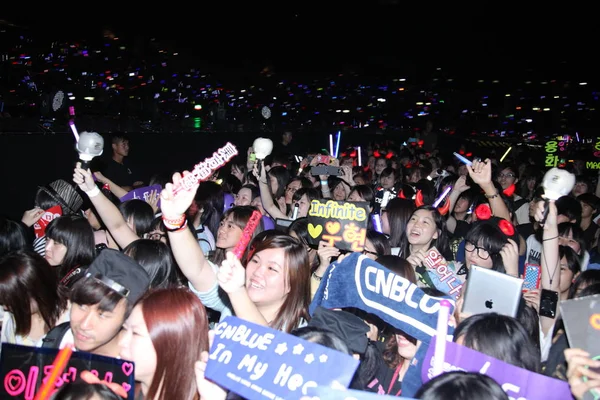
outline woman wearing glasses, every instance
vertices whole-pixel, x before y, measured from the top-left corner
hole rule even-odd
[[[507,229],[509,222],[501,218],[492,217],[487,220],[481,220],[471,225],[471,228],[465,238],[465,262],[468,270],[474,265],[518,277],[519,265],[518,235],[515,229]],[[512,236],[506,234],[512,232]]]
[[[518,225],[523,224],[530,223],[529,216],[529,201],[528,201],[517,194],[515,192],[517,188],[516,185],[519,181],[518,174],[518,169],[508,165],[500,166],[499,172],[495,178],[502,188],[504,194],[513,200],[513,208],[516,220]]]

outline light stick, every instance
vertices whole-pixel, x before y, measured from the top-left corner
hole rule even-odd
[[[472,162],[458,153],[454,152],[453,154],[462,162],[466,165],[469,166],[473,165],[472,164]]]
[[[436,334],[436,339],[433,364],[433,377],[437,376],[443,373],[447,336],[450,308],[450,302],[445,299],[440,301],[440,309],[438,312],[438,316]]]
[[[361,148],[361,146],[358,146],[357,150],[358,154],[358,165],[361,166],[362,166]]]
[[[512,146],[510,146],[501,158],[500,161],[501,162],[503,162],[504,159],[509,153],[512,149]]]
[[[59,351],[52,365],[52,369],[50,375],[40,389],[33,400],[45,400],[49,399],[59,377],[63,372],[66,366],[69,361],[73,351],[72,345],[68,344],[63,348]]]
[[[70,120],[69,123],[69,125],[76,140],[77,143],[79,140],[79,135],[76,127],[73,120]]]
[[[452,186],[448,186],[444,191],[433,204],[432,206],[436,209],[439,205],[444,199],[448,193],[452,190]]]
[[[298,216],[299,209],[299,205],[297,202],[294,207],[292,216],[292,220],[296,220]]]
[[[336,145],[334,158],[338,158],[339,153],[339,149],[341,138],[341,131],[338,131],[337,135],[336,136]]]
[[[333,155],[334,148],[333,147],[333,136],[331,133],[329,136],[329,154],[332,155]]]

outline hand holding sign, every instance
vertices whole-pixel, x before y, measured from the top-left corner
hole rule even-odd
[[[217,279],[220,287],[227,293],[233,293],[245,287],[246,275],[245,269],[235,255],[231,252],[227,252],[226,258],[222,263],[217,274]]]
[[[181,174],[175,173],[173,176],[173,183],[167,183],[161,194],[161,210],[163,215],[167,218],[177,218],[184,214],[193,202],[196,192],[199,186],[199,182],[197,182],[191,187],[189,189],[181,190],[176,193],[174,192],[175,187],[179,186],[183,178]],[[190,172],[184,170],[183,177],[190,175]]]
[[[205,378],[205,373],[209,357],[209,353],[205,351],[201,353],[201,360],[196,362],[194,369],[198,393],[200,397],[200,400],[225,400],[228,392],[216,384]]]
[[[312,200],[308,215],[308,242],[314,245],[318,245],[320,241],[326,241],[330,246],[334,246],[341,250],[348,250],[354,252],[360,252],[364,249],[364,245],[366,240],[366,230],[368,223],[368,203],[362,202],[346,202],[329,200],[324,203],[318,200]]]

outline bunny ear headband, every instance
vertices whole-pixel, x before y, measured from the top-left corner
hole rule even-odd
[[[445,201],[443,205],[437,208],[439,213],[443,216],[447,214],[449,210],[450,206],[450,202],[449,197],[446,197]],[[415,203],[416,207],[420,207],[424,205],[423,198],[423,196],[421,190],[418,190],[415,197]]]
[[[492,213],[491,209],[489,205],[484,203],[477,206],[474,212],[478,220],[488,220],[492,217]],[[507,236],[510,237],[515,234],[515,229],[512,223],[504,219],[499,219],[497,223],[498,228]]]

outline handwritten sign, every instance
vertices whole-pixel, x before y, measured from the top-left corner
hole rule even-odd
[[[479,352],[452,342],[447,342],[444,360],[444,372],[455,371],[465,371],[485,374],[493,379],[500,385],[510,398],[517,399],[537,400],[558,399],[570,399],[571,395],[568,383],[523,369],[486,355]],[[436,337],[430,343],[425,359],[422,365],[421,376],[424,383],[432,379],[433,357]]]
[[[44,212],[42,216],[34,225],[34,229],[35,237],[39,238],[44,236],[46,228],[50,222],[59,217],[62,216],[62,209],[60,205],[55,205]]]
[[[384,395],[363,391],[355,390],[346,390],[344,391],[326,387],[319,387],[309,390],[311,396],[311,400],[393,400],[414,400],[409,398]]]
[[[463,286],[463,282],[456,274],[449,264],[441,254],[435,247],[431,247],[427,252],[424,264],[427,268],[429,273],[429,277],[435,287],[439,290],[452,296],[456,301],[459,297]]]
[[[191,172],[192,173],[183,177],[179,185],[174,188],[176,192],[182,189],[188,190],[194,186],[197,182],[206,180],[218,169],[227,163],[232,158],[238,154],[236,147],[232,143],[228,143],[223,147],[214,152],[212,156],[197,164]]]
[[[430,297],[414,284],[365,256],[358,253],[353,253],[339,262],[334,263],[329,266],[323,277],[311,304],[309,310],[312,315],[317,307],[321,306],[329,309],[353,307],[375,315],[379,317],[389,324],[411,336],[426,343],[436,334],[437,316],[442,298]],[[448,299],[451,303],[454,308],[454,299]],[[454,331],[449,327],[449,334]]]
[[[151,191],[156,191],[159,195],[162,189],[162,186],[158,184],[153,185],[145,187],[141,187],[133,190],[129,192],[119,199],[123,202],[134,199],[139,199],[147,202],[150,198]],[[159,202],[160,204],[160,199]]]
[[[0,365],[0,375],[2,384],[0,388],[0,399],[11,398],[29,400],[33,399],[39,388],[52,372],[53,362],[59,350],[47,348],[39,348],[3,343],[2,347]],[[125,360],[101,356],[78,351],[73,353],[63,373],[58,379],[56,385],[56,392],[65,384],[77,380],[81,372],[88,371],[108,382],[115,382],[121,384],[128,394],[128,400],[134,400],[134,364]]]
[[[360,362],[348,355],[276,330],[251,323],[235,317],[226,317],[215,329],[215,337],[210,353],[205,376],[216,383],[250,400],[269,400],[299,399],[307,394],[308,389],[319,386],[328,386],[347,388]]]
[[[308,229],[309,235],[308,239],[309,243],[317,246],[321,240],[328,242],[330,246],[334,246],[341,250],[348,250],[354,252],[359,252],[363,250],[365,245],[368,222],[369,210],[369,205],[365,202],[346,202],[329,200],[324,203],[318,200],[312,200],[308,215]]]
[[[558,148],[558,143],[555,139],[550,141],[546,142],[545,149],[546,155],[545,162],[545,166],[548,167],[556,167],[558,163],[558,155],[554,154],[557,152]]]

